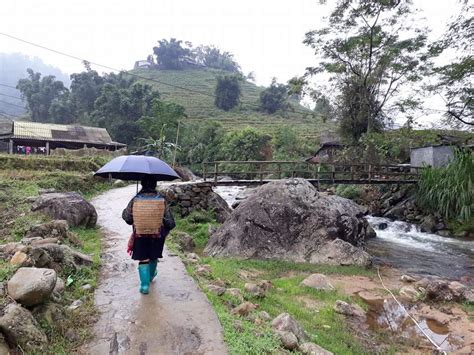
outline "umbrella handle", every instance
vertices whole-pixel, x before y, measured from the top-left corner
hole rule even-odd
[[[139,182],[137,180],[136,190],[136,194],[138,194],[138,188],[139,190],[138,186]]]

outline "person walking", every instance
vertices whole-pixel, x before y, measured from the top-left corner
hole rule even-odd
[[[133,231],[128,243],[128,251],[131,255],[132,259],[139,261],[138,269],[140,281],[140,286],[139,291],[143,294],[148,294],[150,283],[157,274],[157,268],[158,258],[162,258],[163,249],[166,237],[175,226],[175,222],[171,212],[164,198],[156,190],[157,181],[153,176],[148,176],[141,179],[142,189],[129,203],[123,211],[122,216],[123,220],[128,224],[133,226]]]

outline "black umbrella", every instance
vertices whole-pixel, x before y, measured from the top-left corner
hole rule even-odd
[[[157,158],[149,156],[137,155],[138,156],[132,155],[128,156],[120,156],[110,161],[97,171],[94,175],[106,178],[112,178],[124,180],[132,180],[137,181],[147,176],[153,177],[158,181],[171,181],[180,178],[177,174],[168,164]]]

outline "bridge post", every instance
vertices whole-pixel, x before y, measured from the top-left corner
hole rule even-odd
[[[371,181],[372,173],[371,175],[372,170],[372,166],[370,163],[368,166],[368,176],[369,183],[370,185]]]
[[[217,183],[218,179],[218,165],[217,161],[214,165],[214,182]]]
[[[331,164],[332,178],[332,182],[334,185],[335,181],[335,165],[333,164]]]
[[[258,166],[259,164],[260,178],[260,182],[264,181],[263,180],[263,163],[259,163]]]
[[[282,172],[281,163],[277,163],[278,179],[282,179]]]
[[[205,162],[203,162],[203,179],[205,183],[207,180],[207,163]]]
[[[317,176],[318,186],[318,190],[320,190],[320,170],[321,166],[320,163],[318,163],[317,168]]]

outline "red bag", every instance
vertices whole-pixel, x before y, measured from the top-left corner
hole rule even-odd
[[[134,233],[133,231],[128,241],[127,246],[127,252],[130,256],[132,254],[134,242],[136,237],[135,231]]]

